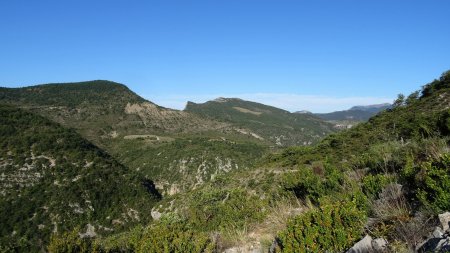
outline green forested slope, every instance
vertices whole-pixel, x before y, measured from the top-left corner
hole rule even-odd
[[[205,136],[184,136],[186,137],[174,139],[165,143],[157,145],[146,139],[134,140],[122,140],[113,147],[124,152],[112,151],[118,155],[117,157],[131,168],[154,180],[162,194],[172,195],[179,192],[189,191],[191,189],[211,180],[218,176],[223,175],[235,170],[242,171],[250,168],[265,154],[269,151],[267,147],[254,142],[221,138],[213,138]]]
[[[0,105],[0,244],[3,249],[15,249],[24,252],[35,252],[40,248],[45,249],[51,233],[61,233],[78,226],[85,232],[87,224],[93,225],[97,234],[105,234],[119,231],[136,223],[149,221],[151,207],[159,198],[150,181],[137,175],[119,163],[113,158],[83,138],[73,130],[67,129],[40,116],[6,105]]]
[[[273,107],[253,102],[236,99],[221,98],[201,104],[196,104],[188,101],[185,111],[213,119],[232,123],[236,126],[248,131],[247,134],[255,136],[257,138],[264,139],[279,146],[308,145],[315,143],[323,137],[333,131],[332,125],[310,114],[297,114]]]
[[[165,194],[170,190],[172,184],[176,185],[174,189],[188,189],[194,185],[209,180],[215,175],[226,173],[231,169],[244,169],[258,159],[267,148],[264,142],[249,136],[236,132],[231,124],[211,120],[186,112],[163,108],[143,99],[131,91],[124,85],[108,81],[99,80],[76,83],[47,84],[20,88],[0,88],[0,103],[5,103],[20,107],[42,115],[67,127],[74,128],[84,137],[102,148],[115,157],[129,168],[139,170],[153,180]],[[185,145],[189,142],[194,142],[194,145]],[[157,155],[161,153],[167,154],[164,156]]]

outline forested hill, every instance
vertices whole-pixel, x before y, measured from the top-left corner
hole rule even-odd
[[[150,180],[142,178],[119,163],[114,159],[82,137],[73,130],[65,128],[38,115],[7,105],[0,105],[0,240],[1,250],[18,250],[22,252],[37,252],[40,248],[44,250],[51,233],[60,233],[78,227],[84,232],[89,226],[92,233],[105,234],[116,232],[139,222],[147,222],[151,219],[149,211],[159,198]]]
[[[214,130],[223,128],[224,124],[209,121],[184,112],[164,108],[144,99],[128,89],[125,85],[109,81],[98,80],[74,83],[63,83],[47,84],[18,88],[0,88],[0,103],[10,104],[33,111],[65,126],[77,129],[87,139],[104,148],[110,139],[120,136],[154,133],[195,132],[207,130]]]
[[[230,123],[243,129],[242,131],[251,131],[247,133],[261,139],[266,139],[275,144],[280,146],[303,145],[309,145],[316,142],[326,135],[334,131],[332,125],[310,114],[296,114],[277,108],[254,102],[247,101],[235,98],[220,98],[200,104],[188,102],[185,111],[189,112],[212,119]]]
[[[101,80],[72,83],[57,83],[32,86],[21,88],[0,88],[0,100],[4,103],[6,102],[24,105],[58,106],[75,107],[82,105],[96,105],[103,106],[105,110],[112,109],[123,109],[127,103],[135,103],[144,102],[145,100],[137,95],[126,87],[125,85],[109,81]]]

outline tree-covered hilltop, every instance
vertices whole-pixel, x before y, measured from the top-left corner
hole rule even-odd
[[[72,83],[59,83],[47,84],[17,88],[0,88],[0,99],[3,103],[7,102],[17,104],[32,106],[36,105],[45,106],[63,106],[73,108],[82,105],[101,105],[105,111],[112,109],[122,110],[127,103],[135,103],[144,102],[145,100],[137,95],[122,84],[104,80],[91,81]]]
[[[161,107],[144,99],[128,89],[125,85],[109,81],[98,80],[74,83],[60,83],[39,85],[20,88],[0,88],[0,103],[10,104],[33,111],[65,126],[77,129],[84,137],[98,145],[104,147],[104,143],[108,143],[113,138],[119,136],[154,133],[166,133],[197,132],[201,130],[211,130],[222,129],[225,125],[199,118],[194,115]]]
[[[334,132],[332,125],[310,114],[301,114],[291,113],[287,111],[258,103],[230,98],[220,98],[202,104],[198,104],[188,101],[185,111],[216,120],[232,123],[243,132],[258,139],[264,139],[275,145],[281,146],[304,145],[308,145],[315,143],[328,134]]]
[[[36,252],[40,249],[45,249],[51,234],[63,233],[78,227],[84,233],[88,227],[94,227],[93,232],[99,235],[117,232],[140,222],[148,223],[151,219],[150,211],[154,203],[160,198],[151,181],[140,176],[126,167],[82,137],[72,129],[68,129],[41,116],[7,105],[0,105],[0,251]]]
[[[450,210],[450,73],[446,72],[437,80],[424,86],[422,90],[407,97],[401,96],[395,103],[395,107],[376,116],[354,128],[331,135],[313,147],[294,147],[268,156],[251,169],[242,171],[235,170],[225,175],[221,175],[189,192],[181,193],[162,200],[153,213],[160,219],[149,224],[111,237],[80,241],[70,233],[52,239],[49,249],[56,253],[61,249],[83,247],[88,251],[94,249],[107,252],[127,251],[136,252],[159,252],[165,249],[171,252],[220,252],[226,249],[245,252],[257,249],[274,252],[345,252],[366,235],[378,238],[387,252],[428,251],[420,244],[431,233],[438,222],[436,215]],[[435,232],[433,240],[446,240],[446,234]]]

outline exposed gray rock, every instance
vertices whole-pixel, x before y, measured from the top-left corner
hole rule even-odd
[[[432,238],[428,239],[423,245],[422,244],[418,250],[418,252],[424,252],[422,253],[429,252],[450,252],[450,238],[446,237],[448,238],[443,237],[445,238]]]
[[[87,238],[85,237],[91,238],[97,236],[97,234],[95,232],[95,227],[90,224],[87,224],[86,226],[87,228],[85,233],[81,233],[79,234],[81,238]]]
[[[372,242],[373,240],[371,236],[367,235],[364,238],[359,241],[351,248],[346,252],[349,253],[360,253],[373,252]]]
[[[152,218],[155,220],[159,220],[161,218],[162,214],[161,212],[160,214],[160,212],[156,210],[152,210],[151,213]]]
[[[376,252],[386,252],[387,250],[388,243],[386,239],[382,238],[377,238],[372,241],[372,247],[375,253]]]
[[[433,234],[434,239],[435,238],[439,238],[443,237],[445,232],[439,227],[436,227],[432,234]]]
[[[449,227],[450,219],[450,211],[442,214],[438,215],[442,227],[436,227],[433,232],[431,236],[426,240],[417,246],[417,252],[450,252],[450,231]]]
[[[380,253],[387,252],[388,244],[387,240],[383,238],[372,239],[372,237],[368,235],[367,234],[364,238],[359,241],[351,248],[346,252],[349,253]]]
[[[450,222],[450,212],[445,212],[445,213],[438,215],[442,228],[444,231],[448,231],[449,230]]]

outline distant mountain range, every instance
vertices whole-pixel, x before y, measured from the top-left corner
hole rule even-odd
[[[315,113],[314,115],[324,120],[329,121],[366,121],[374,115],[391,107],[392,105],[388,103],[383,103],[385,104],[380,104],[360,106],[354,106],[347,110],[331,112],[329,113]],[[305,113],[303,112],[296,112],[299,113]]]

